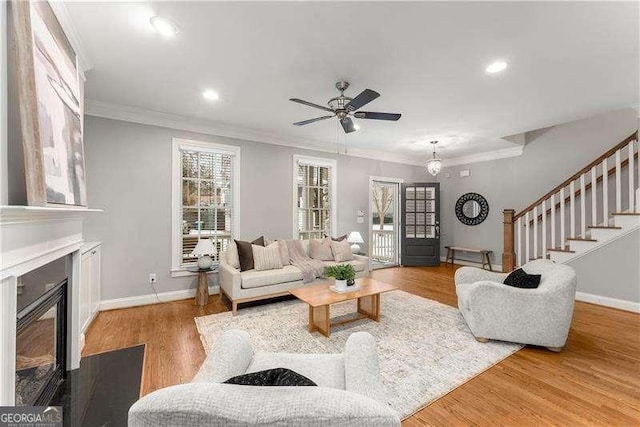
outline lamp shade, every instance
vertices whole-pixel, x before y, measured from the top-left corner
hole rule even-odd
[[[347,241],[350,243],[356,243],[354,244],[364,243],[364,241],[360,233],[356,231],[352,231],[347,238]]]
[[[216,253],[216,250],[211,239],[200,239],[191,254],[193,256],[212,255]]]

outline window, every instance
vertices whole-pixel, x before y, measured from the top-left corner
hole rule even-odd
[[[336,160],[298,156],[294,156],[294,225],[294,237],[302,239],[311,239],[322,238],[326,235],[332,235],[336,222],[336,205],[335,201],[336,193]]]
[[[226,249],[228,242],[238,233],[239,201],[238,193],[239,185],[239,163],[240,147],[193,141],[174,139],[173,144],[173,234],[173,252],[172,273],[179,275],[184,268],[195,263],[196,259],[190,255],[200,238],[210,238],[219,252]],[[213,259],[217,261],[217,253]]]

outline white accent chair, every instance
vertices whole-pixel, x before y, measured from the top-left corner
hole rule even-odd
[[[540,286],[535,289],[525,289],[512,287],[502,283],[507,274],[490,272],[474,267],[463,267],[457,270],[455,276],[456,291],[458,298],[458,306],[471,331],[478,341],[484,342],[491,339],[546,347],[553,351],[560,351],[566,342],[572,319],[576,289],[576,273],[570,266],[558,264],[548,260],[540,259],[529,262],[521,268],[529,274],[541,274]]]
[[[366,332],[353,333],[347,340],[344,352],[340,354],[297,354],[258,352],[254,355],[248,333],[237,330],[228,330],[221,335],[191,383],[164,388],[144,396],[130,408],[128,426],[133,427],[172,426],[280,426],[365,427],[369,426],[400,427],[400,417],[386,402],[385,394],[378,378],[378,361],[375,339]],[[254,386],[223,384],[227,379],[240,375],[274,368],[288,368],[314,381],[319,387]]]

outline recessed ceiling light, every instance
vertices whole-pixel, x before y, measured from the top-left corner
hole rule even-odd
[[[487,73],[497,73],[502,71],[506,69],[508,65],[506,62],[502,61],[497,61],[487,66],[486,69],[485,69]]]
[[[206,90],[202,94],[205,99],[214,101],[219,99],[219,95],[215,91],[211,90]]]
[[[168,20],[159,16],[153,16],[150,20],[151,25],[153,26],[156,31],[166,37],[172,37],[174,36],[179,32],[175,24]]]
[[[354,128],[356,131],[360,129],[360,125],[358,124],[354,124]]]

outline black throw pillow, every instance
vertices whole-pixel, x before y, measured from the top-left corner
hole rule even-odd
[[[338,237],[331,237],[325,234],[325,238],[329,238],[330,237],[332,241],[334,241],[338,242],[342,241],[348,237],[347,234],[342,235]]]
[[[503,283],[506,285],[519,288],[530,288],[530,289],[538,287],[541,279],[541,275],[537,275],[527,274],[522,268],[518,268],[510,273],[504,280]]]
[[[318,386],[308,378],[289,369],[283,368],[277,368],[251,373],[245,374],[233,377],[223,383],[230,384],[256,386]]]
[[[265,246],[264,236],[260,236],[260,237],[251,242],[247,242],[243,241],[235,240],[237,247],[240,266],[240,271],[244,271],[254,269],[254,261],[252,248],[252,244],[261,246]]]

